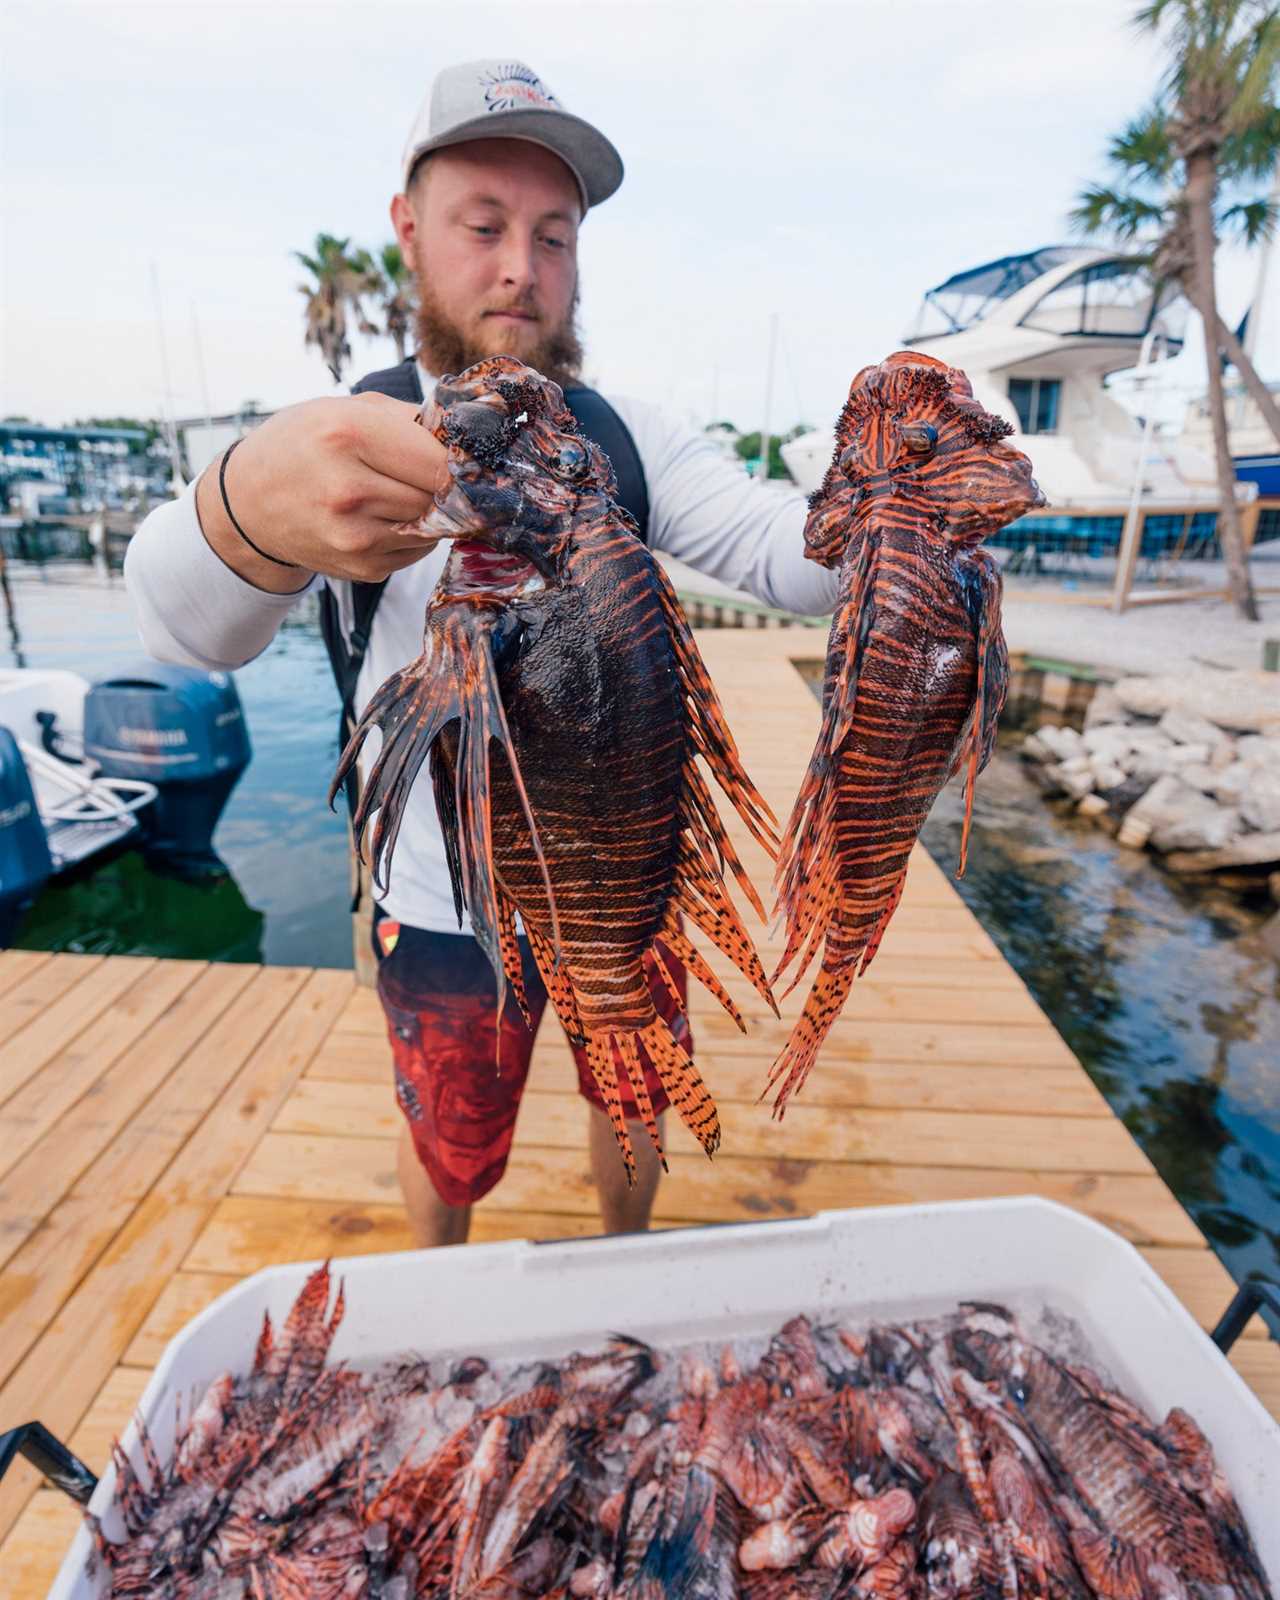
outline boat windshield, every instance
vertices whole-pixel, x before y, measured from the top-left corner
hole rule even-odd
[[[1187,300],[1174,285],[1166,284],[1157,289],[1143,263],[1125,258],[1115,258],[1086,264],[1044,295],[1021,320],[1021,326],[1063,336],[1101,337],[1140,340],[1156,324],[1168,340],[1172,350],[1181,347],[1188,309]]]
[[[1094,253],[1080,246],[1049,246],[1021,255],[1007,256],[954,275],[927,293],[914,325],[906,337],[907,343],[963,331],[984,318],[999,302],[1008,298],[1051,269],[1079,256]]]

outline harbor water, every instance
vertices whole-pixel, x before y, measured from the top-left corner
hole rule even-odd
[[[230,875],[207,883],[190,883],[149,870],[136,851],[118,854],[66,879],[52,881],[25,919],[16,942],[21,947],[83,952],[347,967],[352,963],[349,874],[345,817],[328,810],[325,794],[337,760],[338,702],[320,632],[314,598],[300,603],[265,656],[234,673],[253,746],[253,758],[227,803],[212,842]],[[66,669],[96,680],[143,658],[120,569],[120,552],[92,553],[83,533],[42,531],[38,536],[7,534],[4,665]]]

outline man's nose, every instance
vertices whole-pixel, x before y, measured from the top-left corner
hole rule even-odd
[[[515,230],[509,230],[505,238],[501,267],[502,281],[517,292],[524,292],[533,287],[536,280],[535,256],[532,239],[518,235]]]

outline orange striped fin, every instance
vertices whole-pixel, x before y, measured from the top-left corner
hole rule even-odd
[[[639,1052],[636,1035],[630,1032],[623,1032],[615,1035],[615,1049],[619,1052],[622,1068],[628,1079],[644,1125],[663,1168],[664,1172],[668,1170],[660,1135]]]
[[[626,1167],[629,1185],[634,1185],[637,1175],[636,1164],[622,1108],[613,1043],[615,1036],[611,1034],[592,1034],[585,1041],[588,1064],[602,1098]]]
[[[855,558],[842,568],[842,591],[832,625],[826,665],[823,720],[811,759],[787,824],[775,876],[777,899],[774,916],[786,913],[787,943],[773,977],[776,982],[806,944],[807,949],[786,992],[795,986],[816,954],[815,930],[824,930],[839,897],[839,877],[834,820],[840,781],[840,757],[856,709],[858,680],[875,611],[870,599],[873,563],[873,539],[864,539]]]
[[[778,850],[777,819],[746,773],[717,694],[703,662],[677,596],[662,566],[653,562],[653,577],[668,625],[680,681],[686,697],[689,736],[715,776],[716,780],[755,838],[775,858]]]
[[[569,1041],[576,1046],[584,1046],[587,1042],[587,1036],[581,1020],[571,978],[562,966],[557,965],[555,952],[548,939],[534,927],[527,924],[525,930],[539,972],[547,989],[549,997]]]
[[[705,860],[689,832],[679,836],[676,873],[673,884],[673,901],[717,946],[738,968],[777,1014],[777,1006],[757,953],[714,867]]]
[[[503,884],[499,880],[496,903],[497,907],[497,936],[502,965],[519,1008],[527,1026],[532,1030],[533,1024],[525,990],[523,969],[516,926],[516,914],[514,902],[506,892]],[[498,1036],[500,1048],[501,1032],[499,1028]]]
[[[693,1061],[661,1017],[655,1017],[654,1021],[632,1036],[642,1047],[658,1074],[674,1109],[710,1157],[720,1144],[720,1126],[714,1101]]]
[[[797,1020],[785,1047],[770,1071],[762,1099],[782,1080],[774,1104],[774,1117],[780,1120],[784,1114],[787,1100],[801,1089],[831,1026],[838,1016],[847,998],[856,973],[856,962],[843,961],[837,966],[824,964],[820,969],[801,1015]]]
[[[660,937],[675,959],[682,963],[688,973],[702,983],[719,1002],[742,1032],[747,1032],[746,1022],[739,1009],[703,957],[680,927],[677,915],[673,912]],[[656,950],[655,957],[673,995],[683,1008],[684,1004]]]
[[[975,696],[972,726],[968,742],[964,816],[957,877],[963,877],[966,868],[976,777],[989,758],[994,747],[995,723],[1007,684],[1007,678],[998,672],[998,664],[991,659],[1000,630],[1001,577],[993,571],[984,587],[977,639]],[[992,717],[990,700],[997,699],[996,716]]]

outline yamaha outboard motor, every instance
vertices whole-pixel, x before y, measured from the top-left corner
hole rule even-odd
[[[0,727],[0,948],[9,946],[24,912],[52,873],[52,859],[26,767],[13,735],[8,728]]]
[[[142,779],[157,785],[158,799],[142,818],[146,830],[143,848],[150,865],[185,876],[215,876],[227,871],[211,847],[212,835],[228,797],[250,759],[251,749],[239,696],[230,675],[148,661],[97,683],[86,696],[84,714],[84,756],[100,765],[104,775]]]

